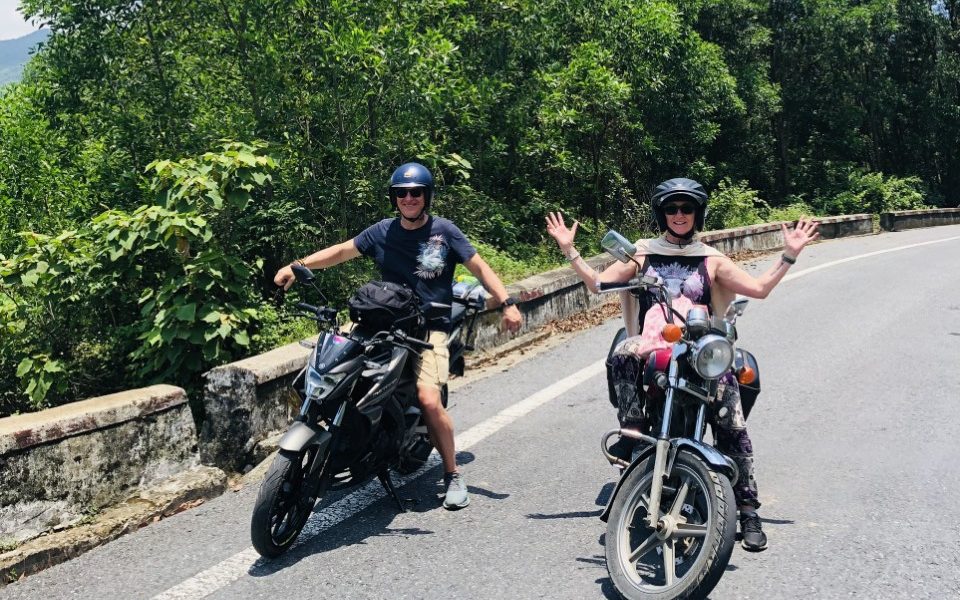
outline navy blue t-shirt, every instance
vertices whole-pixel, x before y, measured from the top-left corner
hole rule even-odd
[[[452,301],[452,287],[454,271],[457,263],[463,263],[475,255],[476,251],[456,225],[444,218],[429,216],[426,225],[414,230],[403,229],[399,218],[385,219],[369,227],[354,238],[355,245],[361,254],[373,258],[379,268],[383,280],[406,285],[414,290],[423,303],[435,302],[450,305]],[[449,330],[449,311],[431,324],[430,328]]]

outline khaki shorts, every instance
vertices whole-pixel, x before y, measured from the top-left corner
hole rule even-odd
[[[447,347],[448,333],[440,331],[430,331],[427,341],[434,346],[434,350],[423,350],[420,357],[414,356],[415,360],[414,367],[417,378],[417,385],[440,389],[447,383],[449,376],[449,351]]]

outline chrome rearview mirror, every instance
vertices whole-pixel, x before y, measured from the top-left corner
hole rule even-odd
[[[739,298],[730,304],[726,312],[726,318],[740,317],[744,312],[746,307],[749,302],[748,298]]]
[[[608,253],[623,263],[627,263],[633,261],[633,257],[637,250],[635,246],[620,234],[613,230],[609,230],[601,241],[602,248]]]

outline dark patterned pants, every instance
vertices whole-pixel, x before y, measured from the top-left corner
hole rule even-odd
[[[734,460],[739,470],[739,478],[733,487],[738,506],[749,505],[759,509],[758,490],[754,474],[754,464],[752,444],[747,431],[741,403],[738,383],[732,373],[728,373],[719,381],[717,398],[710,412],[710,419],[716,448],[722,453]],[[618,401],[618,418],[622,426],[634,428],[649,434],[650,422],[645,410],[645,393],[642,387],[644,361],[631,352],[628,344],[626,344],[611,357],[612,380]]]

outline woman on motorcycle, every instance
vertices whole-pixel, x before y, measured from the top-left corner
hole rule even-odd
[[[736,265],[731,259],[696,239],[696,233],[703,229],[709,197],[702,185],[688,178],[675,178],[663,182],[654,189],[651,205],[662,235],[655,239],[638,242],[637,260],[642,266],[642,275],[656,276],[664,280],[675,301],[692,305],[705,305],[710,313],[722,315],[737,294],[753,298],[765,298],[782,279],[807,244],[819,237],[816,221],[800,219],[792,231],[783,224],[784,251],[778,261],[762,275],[754,277]],[[752,445],[746,427],[736,378],[730,373],[720,381],[719,401],[711,417],[717,449],[733,459],[739,468],[739,480],[733,485],[739,509],[743,548],[754,551],[764,550],[767,542],[756,510],[760,505],[754,473]],[[636,303],[626,302],[623,310],[629,336],[616,350],[612,358],[614,388],[617,393],[620,426],[647,431],[648,425],[644,412],[643,368],[651,337],[659,337],[659,328],[640,332]],[[637,264],[615,262],[599,274],[583,260],[573,244],[578,222],[568,229],[560,212],[546,216],[547,231],[556,241],[573,268],[592,292],[597,293],[601,284],[625,282],[639,274]],[[629,459],[634,444],[629,438],[623,438],[609,449]],[[654,307],[645,317],[655,317],[660,308]]]

